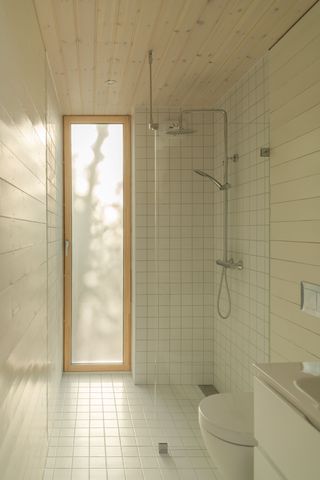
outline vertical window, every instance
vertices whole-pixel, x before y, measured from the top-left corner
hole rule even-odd
[[[65,269],[66,273],[65,298],[65,370],[128,370],[130,365],[130,194],[129,149],[130,145],[128,117],[65,117]]]

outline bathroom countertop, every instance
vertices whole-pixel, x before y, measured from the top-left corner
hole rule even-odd
[[[274,363],[254,364],[255,372],[256,376],[269,385],[293,405],[320,431],[320,362],[291,362],[289,363]],[[307,385],[307,392],[304,386]],[[310,384],[312,388],[310,392]]]

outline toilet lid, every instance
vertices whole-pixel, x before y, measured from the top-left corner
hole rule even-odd
[[[202,428],[213,435],[225,441],[245,446],[255,446],[256,442],[253,435],[253,394],[250,392],[242,392],[238,393],[217,394],[204,398],[199,405],[199,423]]]

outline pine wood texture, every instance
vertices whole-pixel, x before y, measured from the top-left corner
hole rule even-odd
[[[154,103],[159,106],[212,105],[311,7],[315,0],[113,0],[34,0],[43,37],[65,114],[130,114],[135,106],[148,105],[148,84],[149,80],[147,53],[149,49],[154,49]],[[115,85],[107,86],[105,82],[109,79],[116,80]]]

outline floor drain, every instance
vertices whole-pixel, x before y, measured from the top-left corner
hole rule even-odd
[[[158,443],[158,450],[160,455],[167,455],[168,453],[168,443]]]
[[[202,392],[205,396],[214,395],[212,394],[217,394],[218,392],[214,386],[215,385],[199,385],[199,387]]]

